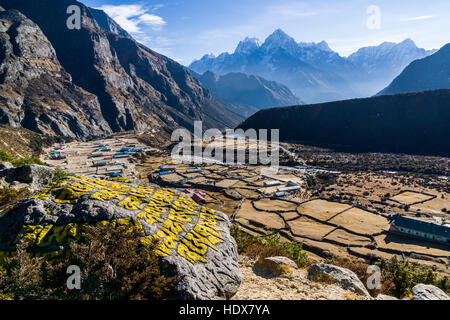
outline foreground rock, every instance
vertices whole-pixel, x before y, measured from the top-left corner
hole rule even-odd
[[[0,185],[4,187],[16,188],[19,187],[25,187],[33,192],[41,190],[51,183],[54,176],[54,169],[49,167],[44,166],[35,164],[27,165],[15,168],[11,163],[7,162],[2,162],[0,165]]]
[[[261,259],[259,259],[255,265],[255,272],[264,275],[268,277],[277,277],[287,275],[291,275],[293,272],[293,270],[297,270],[298,268],[295,262],[286,257],[280,256],[274,257],[268,257]]]
[[[31,198],[21,202],[11,211],[0,218],[0,257],[12,255],[17,242],[24,238],[33,245],[33,252],[37,255],[51,257],[61,255],[67,248],[67,244],[79,238],[82,224],[109,223],[131,224],[143,230],[142,244],[144,245],[156,238],[161,240],[158,252],[163,264],[163,271],[167,276],[175,275],[181,278],[173,297],[183,299],[223,299],[232,297],[238,289],[242,278],[238,265],[238,259],[236,243],[229,233],[230,222],[224,214],[200,206],[186,195],[172,189],[166,189],[125,180],[109,181],[78,176],[68,178],[58,183],[54,183]]]
[[[381,294],[379,294],[376,298],[376,300],[400,300],[397,298],[392,296]]]
[[[419,284],[415,286],[414,286],[412,290],[413,292],[413,296],[412,300],[450,300],[450,297],[443,291],[439,288],[436,287],[432,285]]]
[[[369,296],[365,296],[359,295],[344,289],[338,285],[321,283],[309,280],[307,270],[299,269],[293,270],[293,274],[288,277],[265,277],[255,272],[254,268],[255,260],[245,256],[239,256],[239,265],[243,274],[243,279],[238,291],[232,299],[235,300],[374,300]]]
[[[308,270],[308,279],[315,281],[329,283],[333,283],[338,285],[347,290],[350,290],[360,295],[366,296],[370,296],[367,290],[359,279],[354,272],[344,268],[329,264],[315,264],[310,266]]]
[[[19,167],[14,170],[14,174],[13,179],[18,182],[29,184],[33,190],[40,190],[42,189],[51,183],[54,176],[54,169],[52,168],[40,165],[33,164],[31,165],[27,165]]]

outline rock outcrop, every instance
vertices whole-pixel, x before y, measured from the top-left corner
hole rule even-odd
[[[292,275],[293,271],[299,269],[295,262],[286,257],[282,256],[277,256],[275,257],[268,257],[258,260],[255,265],[255,272],[270,277],[275,277],[287,275]]]
[[[235,300],[325,300],[374,300],[369,296],[358,295],[353,292],[344,289],[337,284],[330,284],[308,280],[308,274],[307,270],[301,269],[294,269],[291,275],[279,277],[267,277],[255,272],[255,261],[249,257],[245,256],[239,256],[239,265],[243,275],[243,279],[238,291],[232,299]]]
[[[327,282],[336,284],[347,290],[351,290],[360,295],[366,296],[370,296],[370,295],[364,285],[359,279],[355,273],[347,269],[333,265],[329,264],[315,264],[310,266],[308,270],[308,279],[315,281],[323,282]]]
[[[0,186],[14,188],[26,187],[32,192],[39,191],[43,189],[51,183],[54,176],[54,169],[49,167],[35,164],[21,166],[16,168],[9,162],[2,162],[0,165]]]
[[[18,182],[23,183],[29,184],[32,190],[40,190],[42,189],[51,183],[54,176],[54,169],[49,167],[35,164],[30,164],[32,165],[27,165],[19,167],[14,170],[13,180]]]
[[[129,224],[142,230],[141,244],[145,245],[155,238],[160,240],[158,251],[162,261],[163,271],[168,276],[176,275],[182,279],[175,288],[174,297],[181,299],[220,299],[231,298],[238,290],[242,277],[238,264],[237,246],[229,232],[230,222],[225,214],[200,206],[184,194],[172,189],[165,189],[122,179],[111,181],[78,176],[67,178],[49,186],[41,192],[22,202],[0,218],[0,257],[13,254],[17,241],[24,238],[32,245],[32,252],[37,255],[51,257],[61,255],[68,247],[68,243],[79,238],[83,224],[110,223]]]
[[[450,300],[450,298],[445,292],[438,288],[432,285],[418,284],[417,285],[413,287],[412,292],[413,290],[413,296],[412,300]]]
[[[52,45],[37,25],[17,10],[8,10],[0,9],[0,51],[0,122],[16,127],[21,126],[40,133],[55,134],[76,137],[80,137],[112,132],[109,125],[102,117],[98,98],[72,83],[71,77],[63,68]]]
[[[1,0],[0,4],[8,11],[3,11],[3,44],[0,49],[4,51],[4,64],[8,63],[9,69],[4,66],[3,76],[0,80],[10,92],[20,91],[18,95],[8,94],[0,106],[3,112],[0,122],[16,126],[20,125],[38,132],[53,133],[66,136],[85,137],[90,135],[128,130],[147,130],[164,131],[181,126],[192,130],[193,120],[202,120],[205,128],[216,127],[220,129],[237,125],[239,118],[223,108],[214,100],[209,92],[178,63],[151,50],[127,36],[123,36],[111,23],[107,24],[102,20],[98,23],[95,17],[100,18],[98,12],[93,15],[89,8],[74,0],[45,0],[37,2],[25,0]],[[73,5],[80,9],[81,30],[67,28],[67,8]],[[13,66],[23,73],[17,80],[5,81],[14,73]]]

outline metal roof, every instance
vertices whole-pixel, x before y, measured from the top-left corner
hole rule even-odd
[[[405,228],[429,234],[431,234],[443,237],[450,238],[450,228],[446,226],[411,218],[399,215],[393,216],[393,221],[396,226]]]

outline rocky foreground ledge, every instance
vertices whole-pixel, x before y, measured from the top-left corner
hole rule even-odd
[[[285,257],[269,257],[257,262],[243,255],[238,258],[236,242],[230,234],[230,221],[226,215],[199,205],[185,194],[176,190],[124,179],[106,180],[76,176],[53,182],[54,169],[38,165],[27,165],[15,168],[9,163],[0,163],[0,187],[13,188],[27,188],[34,193],[0,218],[0,259],[14,255],[17,242],[24,239],[30,244],[33,254],[51,259],[66,252],[69,242],[78,240],[84,225],[112,223],[128,225],[139,228],[142,232],[141,244],[147,245],[155,238],[161,240],[157,252],[161,256],[163,273],[169,276],[178,276],[181,280],[174,289],[174,299],[210,299],[277,300],[282,299],[303,300],[307,299],[346,300],[398,300],[394,297],[379,294],[376,298],[371,297],[364,285],[352,271],[334,265],[320,263],[312,265],[306,270],[300,270],[294,262]],[[413,300],[449,300],[448,295],[438,288],[430,285],[418,284],[413,289]]]
[[[12,255],[19,240],[26,239],[32,246],[33,253],[38,256],[54,257],[64,253],[69,243],[80,237],[80,230],[84,224],[110,223],[131,224],[141,229],[143,233],[141,241],[144,245],[151,242],[153,238],[160,239],[159,253],[163,264],[163,272],[170,276],[174,275],[181,278],[175,289],[175,298],[186,299],[226,299],[232,297],[237,291],[243,277],[238,266],[238,257],[236,244],[229,231],[230,223],[226,215],[199,205],[185,194],[174,190],[122,179],[111,181],[79,176],[75,176],[52,183],[43,190],[22,201],[10,211],[0,218],[0,258]]]

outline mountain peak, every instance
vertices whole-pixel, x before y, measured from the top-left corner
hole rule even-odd
[[[276,29],[272,34],[267,37],[263,45],[262,46],[267,50],[282,48],[286,50],[290,51],[294,50],[298,48],[298,45],[296,41],[282,30],[280,29]]]
[[[334,52],[329,46],[327,42],[325,41],[320,41],[322,42],[318,43],[318,46],[321,50],[326,51]]]
[[[261,46],[261,42],[256,38],[251,38],[247,37],[242,41],[240,41],[235,51],[235,53],[240,54],[247,54],[257,49]]]
[[[417,48],[416,44],[415,43],[412,39],[408,38],[406,39],[400,43],[399,44],[399,45],[407,47]]]
[[[276,29],[272,34],[267,37],[266,42],[271,41],[286,41],[295,40],[287,34],[281,29]]]

